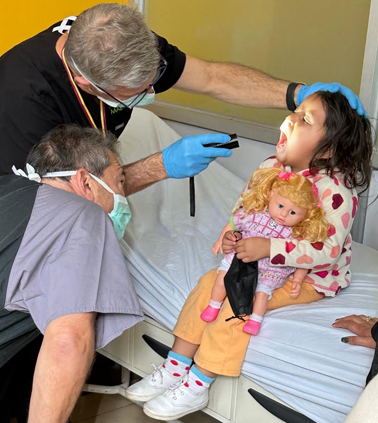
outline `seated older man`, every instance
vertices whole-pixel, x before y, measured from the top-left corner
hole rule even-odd
[[[144,318],[116,237],[122,236],[131,215],[124,194],[124,172],[117,158],[117,139],[111,134],[72,125],[63,125],[49,132],[30,152],[27,160],[29,173],[28,178],[12,175],[0,176],[0,376],[12,360],[40,331],[44,335],[35,370],[28,422],[66,422],[74,406],[90,368],[96,348],[101,348],[124,331]]]

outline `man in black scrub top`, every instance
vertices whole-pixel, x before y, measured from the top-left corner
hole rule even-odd
[[[315,84],[309,87],[273,78],[258,71],[234,64],[206,62],[186,55],[177,48],[148,29],[140,12],[125,5],[111,3],[95,5],[78,16],[67,18],[5,53],[0,60],[0,175],[10,173],[12,165],[23,168],[29,149],[50,130],[59,124],[70,123],[108,129],[119,136],[130,118],[133,107],[153,101],[154,93],[160,93],[172,87],[193,93],[204,94],[229,102],[249,107],[289,108],[294,109],[308,95],[317,90],[342,91],[360,114],[364,113],[362,106],[351,91],[337,84]],[[203,144],[211,142],[224,142],[228,140],[227,136],[218,134],[211,137],[185,137],[160,152],[125,167],[125,194],[129,195],[167,177],[182,178],[194,175],[205,169],[211,161],[220,156],[226,157],[231,154],[227,149],[204,148]]]

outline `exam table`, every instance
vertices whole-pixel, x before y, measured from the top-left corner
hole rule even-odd
[[[342,422],[363,390],[374,352],[364,347],[355,347],[339,342],[349,332],[331,327],[336,318],[351,314],[378,315],[378,251],[353,242],[352,257],[352,284],[334,298],[326,298],[316,303],[292,306],[267,312],[259,335],[251,338],[240,378],[218,377],[210,389],[210,403],[204,411],[221,422],[228,423],[318,422],[327,423]],[[143,377],[153,370],[149,363],[161,364],[173,342],[172,330],[185,299],[202,274],[219,265],[221,257],[214,257],[210,249],[228,219],[234,204],[248,177],[256,168],[261,160],[256,162],[259,143],[251,141],[241,145],[226,162],[235,164],[227,168],[216,161],[195,178],[196,194],[196,217],[189,216],[189,179],[162,181],[128,198],[133,216],[121,245],[141,303],[147,318],[107,345],[100,353],[114,360],[125,368],[125,384],[114,388],[87,386],[87,390],[98,392],[116,392],[122,394],[127,386],[127,369]],[[181,137],[168,125],[149,111],[136,108],[130,122],[121,137],[121,157],[124,165],[160,150]],[[239,172],[241,162],[244,172]]]

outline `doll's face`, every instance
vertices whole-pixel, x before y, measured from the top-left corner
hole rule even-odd
[[[294,226],[300,222],[305,218],[307,212],[306,208],[299,207],[295,205],[288,199],[278,194],[277,191],[272,191],[268,208],[269,213],[272,218],[277,224],[290,227]]]

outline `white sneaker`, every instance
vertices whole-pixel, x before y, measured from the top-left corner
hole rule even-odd
[[[152,362],[151,364],[154,368],[154,372],[148,375],[140,381],[130,386],[126,390],[126,397],[132,401],[136,401],[145,402],[150,400],[162,393],[169,387],[173,385],[177,384],[178,381],[181,382],[182,378],[173,375],[166,370],[162,366],[156,367]]]
[[[208,388],[199,393],[191,391],[185,384],[188,376],[186,376],[183,380],[174,386],[169,387],[165,392],[145,403],[143,409],[145,414],[155,419],[168,421],[178,419],[186,415],[202,409],[206,407],[209,401]]]

